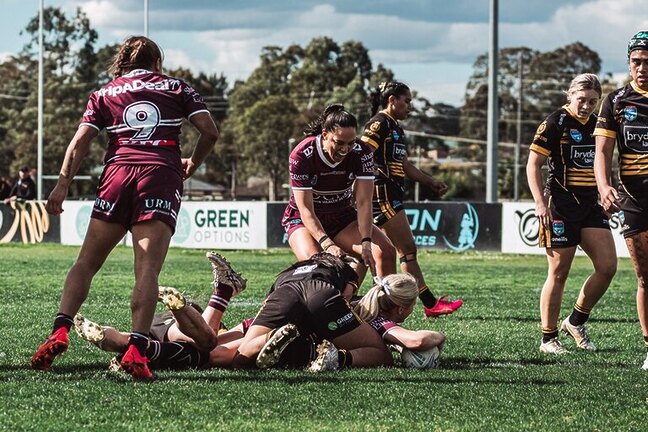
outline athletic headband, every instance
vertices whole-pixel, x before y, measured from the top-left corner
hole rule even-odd
[[[630,40],[628,44],[628,57],[632,51],[637,50],[648,50],[648,31],[640,31],[633,36]]]

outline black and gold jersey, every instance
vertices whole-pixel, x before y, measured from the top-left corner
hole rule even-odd
[[[387,114],[383,112],[379,112],[366,123],[361,140],[368,145],[374,150],[374,158],[375,184],[383,184],[387,181],[393,181],[403,188],[405,175],[403,167],[403,160],[407,153],[407,145],[405,140],[404,131],[397,121]]]
[[[604,100],[600,110],[594,134],[616,139],[619,156],[619,166],[620,182],[625,188],[639,192],[648,184],[648,92],[641,89],[633,82],[609,94]]]
[[[585,119],[580,118],[565,105],[548,116],[539,126],[529,149],[548,158],[549,175],[545,187],[545,191],[550,194],[565,192],[578,195],[579,197],[584,195],[595,199],[597,192],[593,166],[595,150],[595,144],[593,133],[596,122],[596,116],[592,115]]]

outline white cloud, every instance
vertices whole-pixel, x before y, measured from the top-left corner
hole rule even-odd
[[[443,22],[443,18],[413,17],[397,13],[381,14],[368,6],[360,13],[346,13],[329,4],[303,6],[299,9],[280,8],[287,4],[280,1],[275,8],[254,7],[242,0],[238,9],[229,4],[226,10],[216,2],[200,2],[190,7],[156,9],[153,1],[149,18],[151,35],[165,50],[168,67],[180,66],[209,73],[224,73],[230,81],[245,79],[258,64],[262,47],[270,45],[285,47],[294,43],[304,46],[314,37],[328,36],[340,43],[351,39],[360,41],[368,48],[374,64],[381,63],[394,70],[399,70],[399,65],[418,63],[422,66],[408,78],[412,85],[433,101],[439,100],[460,103],[466,79],[463,75],[441,79],[434,75],[439,71],[438,65],[448,63],[471,65],[477,56],[487,51],[489,34],[487,6],[483,6],[484,19],[479,23],[474,14],[469,22]],[[648,2],[632,0],[595,0],[570,3],[566,0],[558,5],[553,13],[531,14],[526,22],[520,19],[520,7],[515,12],[515,19],[506,19],[511,10],[500,7],[499,47],[527,46],[533,49],[547,51],[579,41],[598,52],[602,59],[604,72],[621,72],[625,70],[625,46],[630,36],[639,29],[648,29]],[[130,0],[70,0],[65,4],[70,8],[81,6],[105,43],[119,42],[127,35],[141,33],[143,29],[142,3]]]

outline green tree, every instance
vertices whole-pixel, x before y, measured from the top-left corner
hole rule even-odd
[[[266,175],[269,180],[269,200],[276,200],[279,186],[288,179],[288,167],[287,146],[292,133],[294,119],[297,114],[297,108],[291,99],[285,96],[269,96],[258,101],[244,113],[234,132],[239,136],[245,136],[245,140],[241,142],[241,157],[247,161],[242,170],[242,175]]]
[[[288,142],[301,137],[304,126],[317,117],[328,103],[343,103],[347,109],[357,115],[362,124],[369,116],[368,93],[373,74],[367,50],[359,42],[349,41],[340,46],[329,37],[314,38],[304,49],[296,44],[283,49],[275,46],[263,48],[260,57],[260,64],[246,81],[236,82],[229,96],[229,106],[228,117],[223,124],[223,136],[217,145],[230,161],[230,173],[235,171],[239,177],[262,174],[268,175],[274,194],[279,194],[278,182],[287,178]],[[272,134],[264,129],[269,126],[265,119],[273,119],[275,129],[282,130]],[[261,142],[272,143],[276,147],[271,150],[260,147]],[[380,76],[391,75],[390,71],[380,66]],[[259,141],[258,133],[263,133],[265,137]],[[276,98],[281,95],[280,104]],[[253,108],[255,115],[249,115]],[[255,119],[258,114],[263,118]]]
[[[521,164],[526,160],[528,145],[531,141],[537,127],[544,118],[566,102],[565,92],[571,80],[578,74],[587,72],[599,74],[601,61],[597,53],[580,42],[576,42],[549,52],[539,52],[525,47],[507,48],[500,50],[498,60],[498,99],[499,107],[498,126],[500,143],[513,143],[517,141],[518,123],[521,127],[520,141],[522,145]],[[474,71],[467,84],[465,96],[465,103],[461,109],[460,129],[463,137],[485,141],[487,132],[488,64],[488,55],[484,54],[478,57],[474,64]],[[513,147],[500,147],[497,155],[500,162],[498,179],[500,195],[512,198],[514,171]],[[483,152],[471,153],[465,150],[464,155],[472,161],[485,162],[481,157]],[[521,98],[521,119],[518,119],[518,107]],[[522,194],[529,194],[524,180]],[[524,175],[520,174],[519,178],[524,179]]]

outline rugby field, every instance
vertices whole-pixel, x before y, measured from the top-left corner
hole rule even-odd
[[[435,293],[464,298],[465,304],[456,314],[433,320],[424,319],[420,304],[404,325],[414,328],[429,328],[446,332],[447,342],[439,369],[423,371],[397,369],[353,370],[315,375],[300,371],[248,371],[208,370],[158,373],[154,383],[134,383],[106,371],[110,356],[71,334],[71,347],[46,374],[28,368],[30,356],[50,330],[66,272],[74,260],[79,248],[54,245],[10,245],[0,245],[0,430],[72,430],[115,431],[138,430],[227,431],[237,430],[410,431],[647,431],[648,373],[639,369],[645,355],[635,307],[635,280],[629,260],[621,259],[618,274],[593,315],[589,331],[599,350],[595,353],[576,351],[572,341],[563,338],[570,353],[559,358],[538,353],[539,334],[538,297],[547,270],[543,256],[519,256],[495,254],[453,254],[420,252],[420,262]],[[132,250],[122,247],[114,251],[102,271],[96,276],[90,296],[80,312],[99,323],[123,329],[130,329],[129,299],[132,282]],[[224,320],[231,326],[255,313],[275,275],[293,260],[288,250],[223,252],[249,280],[247,291],[232,301]],[[203,251],[171,249],[159,283],[177,287],[204,305],[211,291],[211,272]],[[592,267],[586,258],[577,257],[566,290],[561,317],[568,315],[582,282]]]

